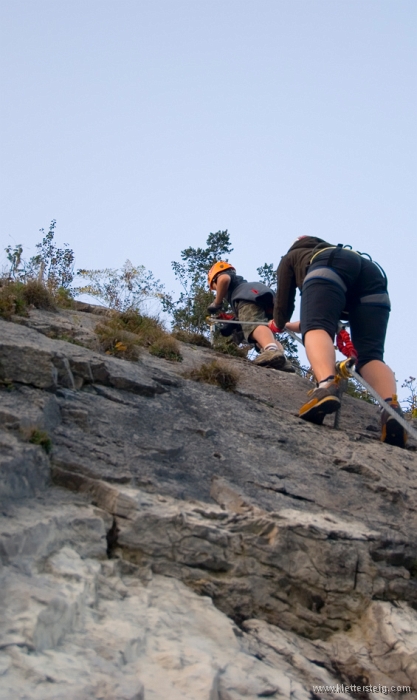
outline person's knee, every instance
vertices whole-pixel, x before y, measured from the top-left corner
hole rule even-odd
[[[383,355],[381,353],[368,356],[359,355],[358,360],[356,364],[356,372],[361,375],[361,371],[371,362],[375,361],[379,362],[383,365],[386,365],[383,359]]]
[[[327,334],[331,338],[332,342],[335,336],[336,330],[328,324],[328,325],[317,325],[313,325],[315,326],[304,328],[301,325],[301,333],[303,342],[305,345],[305,338],[308,333],[315,331],[321,331]],[[312,338],[312,336],[309,337]]]

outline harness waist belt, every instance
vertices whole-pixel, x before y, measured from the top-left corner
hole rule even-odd
[[[358,255],[360,254],[356,251],[351,250],[350,248],[346,248],[340,245],[338,246],[331,246],[320,249],[311,257],[310,261],[310,265],[312,264],[314,259],[316,258],[322,253],[326,251],[331,250],[335,251],[339,248],[341,250],[354,253]]]
[[[383,292],[385,293],[380,293],[368,295],[360,298],[360,303],[364,304],[368,304],[381,305],[386,306],[390,308],[391,305],[389,296],[387,292]]]
[[[303,287],[306,282],[307,282],[313,279],[323,279],[335,283],[342,288],[345,293],[348,289],[339,274],[335,272],[332,268],[328,267],[317,267],[316,269],[310,270],[304,279]]]

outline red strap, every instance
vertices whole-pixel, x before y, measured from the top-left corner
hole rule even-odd
[[[354,347],[349,334],[345,329],[341,329],[338,333],[336,339],[336,343],[337,347],[342,354],[349,358],[353,358],[358,359],[358,355],[356,350]]]
[[[273,319],[268,322],[268,326],[272,332],[273,333],[279,333],[284,332],[277,327]]]
[[[234,320],[235,318],[234,314],[227,313],[223,312],[222,312],[217,315],[218,320],[219,319],[228,320]]]

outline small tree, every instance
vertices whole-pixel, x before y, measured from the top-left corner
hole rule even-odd
[[[60,287],[69,291],[74,277],[74,252],[66,243],[61,249],[56,246],[54,242],[54,238],[56,225],[56,220],[52,220],[47,234],[45,234],[44,229],[39,229],[43,236],[42,242],[35,245],[39,252],[30,259],[28,263],[24,265],[23,276],[25,281],[29,279],[37,279],[45,284],[50,292],[55,293]],[[21,258],[15,260],[21,262]]]
[[[55,245],[54,240],[56,225],[56,220],[52,220],[47,235],[43,228],[39,231],[43,236],[42,241],[36,245],[38,253],[30,258],[28,262],[23,259],[23,248],[21,244],[17,244],[13,249],[10,245],[6,247],[5,252],[10,265],[8,272],[8,278],[13,281],[26,282],[30,280],[37,280],[45,285],[50,292],[54,293],[60,288],[69,290],[74,277],[74,251],[65,243],[63,248],[59,248]]]
[[[410,395],[405,399],[401,403],[405,404],[404,409],[406,414],[410,415],[413,418],[417,418],[417,386],[415,377],[409,376],[409,378],[405,380],[401,386],[402,388],[406,388],[410,391]]]
[[[11,245],[7,246],[5,250],[7,258],[10,264],[8,275],[9,280],[14,280],[12,281],[20,280],[24,273],[23,261],[22,258],[23,248],[21,244],[17,244],[13,249]]]
[[[273,263],[268,264],[264,262],[264,265],[256,269],[260,280],[262,282],[269,287],[275,292],[277,288],[277,278],[276,271],[274,267]]]
[[[107,306],[112,309],[123,312],[129,309],[142,310],[145,302],[155,299],[165,303],[168,297],[164,291],[164,286],[160,281],[155,279],[152,272],[146,270],[145,266],[133,266],[130,260],[126,260],[122,268],[118,269],[89,270],[81,269],[76,273],[87,283],[75,290],[77,294],[87,294],[97,298]]]
[[[196,248],[190,247],[181,251],[181,258],[183,262],[172,262],[173,271],[183,290],[180,294],[178,300],[174,302],[171,297],[166,297],[164,301],[164,309],[173,315],[173,329],[197,333],[205,333],[209,329],[206,320],[207,308],[213,299],[213,293],[207,289],[207,274],[212,265],[219,260],[227,260],[227,256],[232,250],[229,234],[227,230],[215,233],[210,233],[206,242],[206,248]]]

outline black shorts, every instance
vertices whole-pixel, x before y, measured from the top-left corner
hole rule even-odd
[[[308,270],[301,292],[301,330],[303,338],[308,331],[320,329],[326,331],[334,341],[340,319],[345,317],[346,311],[350,326],[352,342],[358,354],[358,369],[373,359],[383,361],[385,339],[390,309],[390,304],[387,289],[387,281],[376,264],[354,252],[346,249],[328,249],[317,255]],[[331,266],[327,264],[332,253]]]

